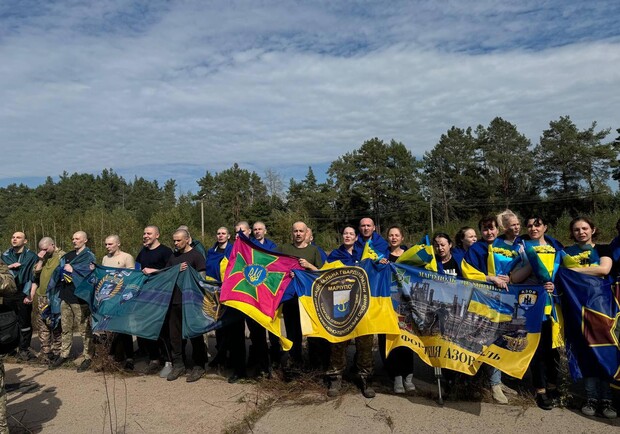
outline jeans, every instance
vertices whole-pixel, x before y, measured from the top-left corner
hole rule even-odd
[[[586,394],[587,399],[594,399],[611,400],[612,396],[611,389],[608,381],[597,377],[584,377],[584,383]]]
[[[501,371],[498,369],[494,367],[487,365],[485,365],[487,374],[489,377],[489,382],[491,387],[497,385],[501,384]]]

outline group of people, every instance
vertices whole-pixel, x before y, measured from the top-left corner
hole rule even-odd
[[[216,332],[216,355],[209,361],[204,336],[190,339],[191,357],[182,334],[181,292],[175,286],[159,340],[137,339],[138,347],[149,359],[145,373],[174,381],[185,374],[187,382],[195,382],[204,375],[208,367],[232,367],[231,383],[248,376],[250,369],[258,377],[270,377],[273,366],[280,366],[287,377],[303,369],[322,370],[329,380],[328,396],[337,396],[342,386],[342,376],[346,366],[347,342],[332,344],[321,338],[307,338],[307,358],[303,358],[299,305],[296,296],[283,303],[282,310],[287,339],[294,342],[290,352],[281,351],[279,340],[252,319],[237,311],[238,318]],[[82,355],[76,360],[78,373],[90,369],[93,355],[92,335],[88,304],[75,295],[75,275],[87,275],[97,261],[87,244],[88,240],[86,232],[78,231],[72,237],[73,250],[67,253],[59,249],[51,237],[39,240],[37,253],[28,249],[27,238],[23,231],[13,234],[10,248],[0,257],[16,282],[17,292],[3,297],[3,308],[15,311],[19,319],[20,337],[16,357],[27,362],[37,357],[55,369],[70,361],[74,330],[79,331],[84,342]],[[483,280],[503,289],[510,283],[541,283],[548,292],[550,306],[557,302],[552,280],[541,281],[524,252],[530,246],[551,268],[560,252],[576,260],[563,262],[578,272],[607,279],[620,258],[613,258],[612,247],[595,243],[598,231],[593,222],[584,216],[570,222],[570,237],[576,244],[566,247],[548,235],[546,221],[540,216],[529,217],[526,221],[527,234],[522,235],[520,217],[507,209],[501,214],[481,218],[477,229],[464,226],[453,239],[447,233],[435,233],[432,238],[438,272],[474,280]],[[135,259],[121,249],[121,240],[116,234],[105,238],[106,254],[100,262],[103,266],[134,269],[150,274],[170,266],[179,266],[181,272],[190,266],[207,279],[222,281],[226,262],[232,251],[231,235],[242,233],[263,249],[297,257],[301,268],[318,271],[326,263],[340,261],[348,267],[361,261],[365,246],[370,241],[381,262],[395,262],[407,249],[403,230],[398,225],[388,228],[385,239],[378,233],[372,218],[362,218],[357,227],[347,226],[341,230],[342,244],[328,254],[314,244],[311,229],[302,221],[292,224],[291,242],[278,246],[267,238],[267,228],[263,222],[237,222],[233,234],[224,226],[217,230],[215,243],[208,248],[192,238],[186,226],[180,226],[172,235],[173,249],[161,244],[159,227],[151,225],[144,228],[142,248]],[[559,352],[552,336],[552,320],[547,316],[543,324],[541,342],[530,365],[538,406],[548,410],[557,405]],[[406,393],[415,390],[413,379],[414,353],[408,348],[398,347],[385,356],[386,335],[378,335],[379,351],[396,393]],[[587,399],[582,408],[583,413],[590,416],[597,414],[610,418],[616,417],[608,383],[594,366],[584,370]],[[376,396],[369,379],[373,371],[373,335],[355,338],[356,351],[355,366],[361,390],[365,397]],[[134,337],[117,333],[112,343],[112,351],[128,371],[134,369]],[[508,403],[501,386],[501,371],[486,365],[493,399],[499,403]],[[58,290],[61,301],[60,323],[50,312],[47,291],[51,288]],[[38,357],[31,349],[33,300],[39,313],[35,315],[41,348]],[[246,325],[252,343],[246,355]],[[489,246],[493,246],[494,260],[489,262]]]

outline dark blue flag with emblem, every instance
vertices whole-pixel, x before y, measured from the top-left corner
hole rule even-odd
[[[189,338],[198,336],[219,326],[215,317],[218,311],[217,285],[209,284],[191,267],[181,272],[178,266],[173,266],[146,276],[141,271],[99,266],[76,288],[75,294],[88,303],[92,313],[92,331],[111,331],[134,335],[153,340],[158,338],[169,306],[173,289],[177,285],[182,292],[183,312],[183,338]]]
[[[97,265],[75,290],[75,295],[86,301],[90,308],[92,315],[92,325],[93,331],[113,331],[137,336],[152,340],[156,340],[159,336],[170,301],[173,289],[179,274],[179,266],[171,267],[150,275],[146,275],[136,270],[105,267]]]
[[[224,325],[222,321],[230,320],[228,316],[223,316],[225,306],[220,306],[219,297],[221,283],[213,281],[207,282],[203,279],[201,275],[189,266],[185,271],[180,273],[177,282],[182,293],[183,328],[182,332],[183,338],[192,338],[201,335]]]
[[[562,307],[564,318],[566,346],[572,378],[576,380],[582,377],[597,377],[606,376],[611,382],[620,383],[620,327],[619,323],[620,315],[619,301],[609,279],[596,277],[576,272],[566,268],[560,268],[556,275],[556,286],[559,292],[563,294]]]

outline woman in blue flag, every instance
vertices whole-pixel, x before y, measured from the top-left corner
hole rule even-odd
[[[386,349],[386,336],[382,334],[378,335],[379,351],[383,364],[390,378],[393,379],[393,391],[397,394],[409,393],[415,390],[415,386],[412,380],[413,374],[414,354],[412,350],[404,346],[398,347],[392,350],[387,358],[385,357]],[[389,257],[381,262],[385,263],[394,262],[407,250],[407,246],[403,244],[404,240],[403,230],[400,226],[394,225],[388,229],[387,235],[389,250]]]
[[[534,387],[536,391],[536,403],[541,409],[550,410],[558,403],[560,396],[557,388],[558,370],[560,359],[558,347],[562,346],[558,313],[559,305],[555,307],[554,288],[553,280],[559,264],[560,254],[563,248],[562,244],[547,234],[547,226],[543,218],[539,216],[534,216],[527,219],[526,224],[528,234],[522,237],[528,262],[526,266],[512,273],[511,280],[516,283],[534,283],[543,284],[548,294],[548,298],[543,319],[539,344],[530,364]]]
[[[455,236],[455,245],[453,249],[452,248],[452,253],[455,259],[459,264],[459,268],[462,261],[467,251],[478,239],[476,231],[473,227],[466,226],[459,229]]]
[[[499,222],[497,216],[488,216],[481,219],[478,224],[481,235],[481,240],[472,245],[466,253],[461,265],[463,277],[467,279],[486,281],[502,289],[507,289],[510,274],[520,260],[518,251],[498,237],[499,231]],[[501,372],[496,368],[488,367],[489,378],[493,399],[500,404],[507,404],[508,400],[503,393],[501,379]]]
[[[351,226],[347,226],[341,231],[342,243],[337,249],[332,250],[328,256],[326,262],[329,263],[334,263],[340,261],[345,266],[354,266],[356,263],[353,253],[354,246],[357,239],[356,229]]]
[[[586,217],[576,217],[569,223],[570,238],[576,243],[564,249],[561,266],[567,267],[576,272],[607,279],[612,267],[612,253],[609,245],[594,243],[598,235],[598,230],[593,221]],[[594,416],[598,409],[605,418],[614,418],[618,415],[612,404],[612,395],[608,379],[600,374],[605,371],[594,363],[587,366],[579,366],[583,375],[587,401],[582,407],[582,414],[589,416]]]
[[[433,246],[437,264],[438,273],[443,274],[462,277],[462,274],[460,266],[460,261],[457,260],[456,256],[453,252],[452,240],[448,234],[439,232],[433,235]]]
[[[373,371],[372,348],[374,339],[373,334],[355,337],[356,352],[355,357],[355,364],[360,377],[363,395],[368,398],[375,397],[375,392],[369,383],[369,378]],[[345,341],[331,344],[329,354],[329,368],[327,372],[329,383],[328,396],[334,397],[339,395],[342,383],[342,376],[347,364],[346,359],[346,351],[350,341]],[[332,263],[331,267],[355,266],[357,262],[353,255],[354,246],[357,239],[355,228],[348,226],[341,231],[342,243],[337,249],[333,250],[327,258],[327,263]]]

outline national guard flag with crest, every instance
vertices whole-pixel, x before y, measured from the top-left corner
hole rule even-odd
[[[299,298],[302,333],[307,336],[324,338],[333,343],[343,342],[358,336],[381,333],[398,335],[400,332],[396,315],[393,309],[390,295],[391,269],[388,264],[381,264],[365,259],[357,266],[341,267],[325,271],[314,271],[296,270],[294,280],[292,284]]]
[[[290,271],[301,268],[296,258],[260,248],[244,236],[240,235],[235,242],[227,268],[221,290],[220,300],[224,305],[232,307],[246,314],[268,330],[279,337],[285,351],[291,349],[292,343],[282,335],[278,308],[283,295],[291,280]]]
[[[602,278],[591,276],[561,267],[556,274],[556,285],[559,292],[563,293],[562,306],[564,318],[566,346],[571,374],[575,380],[584,377],[597,377],[604,376],[618,385],[620,381],[620,313],[619,300],[612,290],[611,281],[607,278]]]

